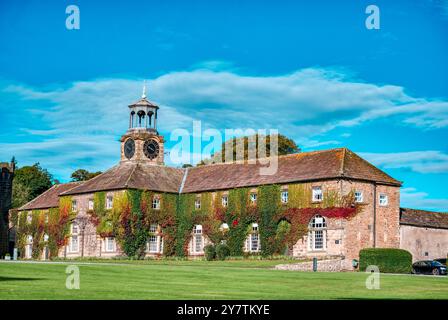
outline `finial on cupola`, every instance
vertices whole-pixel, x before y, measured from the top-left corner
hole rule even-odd
[[[146,99],[147,95],[146,97],[146,80],[144,80],[144,84],[143,88],[142,99]]]

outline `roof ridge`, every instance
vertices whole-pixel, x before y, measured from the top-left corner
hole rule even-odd
[[[278,158],[284,158],[291,157],[299,155],[308,154],[316,154],[320,153],[331,152],[341,150],[347,148],[330,148],[332,149],[317,150],[293,153],[290,154],[278,155]],[[222,162],[205,164],[198,166],[194,166],[190,169],[194,169],[202,167],[218,165],[222,165],[243,164],[248,164],[249,159],[246,159],[242,160],[238,160],[230,162]],[[271,158],[266,156],[262,158],[258,158],[254,159],[257,161]]]
[[[128,186],[128,184],[137,167],[140,164],[137,162],[129,175],[129,176],[124,185],[125,188],[129,187]]]
[[[111,170],[120,165],[118,164],[114,166],[105,171],[98,175],[88,180],[84,181],[83,182],[81,185],[92,181],[99,178],[100,177]],[[74,187],[61,193],[60,195],[62,195],[80,186],[75,186],[77,187]]]
[[[187,168],[189,167],[185,168],[185,170],[182,180],[179,190],[178,194],[179,192],[179,194],[182,193],[184,187],[188,174],[189,168]]]

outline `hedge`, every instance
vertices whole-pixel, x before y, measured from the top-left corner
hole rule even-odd
[[[411,253],[407,251],[402,249],[386,248],[368,248],[362,249],[359,253],[360,260],[359,263],[360,267],[360,271],[365,271],[368,266],[373,265],[377,266],[380,272],[385,273],[411,273],[412,265],[412,257]]]

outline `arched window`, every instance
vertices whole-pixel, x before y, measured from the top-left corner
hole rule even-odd
[[[160,226],[156,224],[151,224],[149,230],[149,236],[148,238],[146,251],[153,254],[159,254],[163,253],[163,239],[161,231]]]
[[[202,229],[202,225],[195,225],[193,229],[193,249],[195,253],[203,253],[204,242]]]
[[[252,223],[250,227],[250,230],[248,236],[246,240],[245,248],[247,252],[259,252],[260,250],[260,242],[259,231],[259,227],[257,223]]]
[[[140,127],[144,126],[146,124],[144,123],[145,117],[145,112],[142,110],[141,110],[137,112],[138,118],[138,127]],[[143,125],[142,124],[143,122]]]
[[[308,241],[308,249],[312,251],[322,250],[326,250],[326,222],[325,218],[319,215],[315,215],[309,224]]]

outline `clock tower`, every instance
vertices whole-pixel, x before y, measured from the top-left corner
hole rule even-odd
[[[129,128],[125,134],[121,137],[121,161],[132,161],[143,162],[151,164],[155,164],[164,165],[164,149],[163,145],[164,141],[163,136],[159,135],[157,129],[157,118],[159,106],[147,100],[146,93],[146,83],[144,84],[142,98],[129,106]]]

